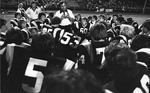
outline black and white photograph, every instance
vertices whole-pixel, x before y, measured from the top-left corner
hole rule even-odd
[[[0,93],[150,93],[150,0],[0,0]]]

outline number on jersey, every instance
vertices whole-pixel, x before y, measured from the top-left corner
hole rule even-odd
[[[101,47],[103,48],[96,48],[96,53],[98,57],[99,61],[98,59],[99,62],[97,63],[103,64],[103,63],[105,59],[104,53],[105,47]]]
[[[76,48],[79,44],[81,40],[81,37],[80,37],[68,32],[65,32],[60,41],[62,45],[63,44],[66,45],[70,45],[71,47]]]
[[[24,82],[22,85],[22,88],[25,92],[30,93],[38,93],[42,90],[41,89],[43,82],[44,77],[43,70],[40,68],[46,68],[48,63],[46,60],[37,59],[33,58],[30,58],[29,62],[28,63],[27,67],[25,71],[25,77],[32,79],[36,79],[34,85],[31,85]],[[72,69],[73,65],[74,67],[74,62],[70,60],[67,59],[63,67],[64,70],[68,70]]]
[[[88,33],[88,29],[86,28],[80,28],[80,32],[83,34],[87,34]]]
[[[25,89],[23,90],[29,93],[36,93],[40,92],[42,85],[44,76],[42,72],[40,71],[33,70],[36,69],[33,67],[38,66],[46,67],[47,65],[47,61],[38,59],[30,58],[29,62],[26,69],[25,74],[26,77],[35,78],[36,78],[35,85],[36,86],[32,87],[27,84],[22,84],[22,88]]]

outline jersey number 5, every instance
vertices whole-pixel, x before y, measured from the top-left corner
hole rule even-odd
[[[35,71],[34,68],[35,64],[37,66],[41,66],[46,67],[47,65],[47,61],[37,59],[31,58],[30,59],[25,72],[25,76],[33,78],[36,78],[35,85],[34,87],[31,87],[27,84],[22,84],[22,88],[25,89],[23,90],[29,93],[36,93],[40,92],[42,85],[44,76],[42,72],[40,71]]]
[[[73,45],[73,47],[77,47],[81,40],[81,37],[74,35],[71,33],[65,32],[65,33],[62,38],[60,42],[65,45],[70,44],[68,45]]]
[[[74,34],[66,32],[63,36],[63,39],[61,39],[61,43],[66,45],[67,44],[68,44],[71,38],[71,36]],[[65,40],[64,41],[64,39],[65,39]]]

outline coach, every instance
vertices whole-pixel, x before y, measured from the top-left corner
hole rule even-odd
[[[32,6],[28,8],[25,13],[26,13],[28,17],[30,20],[34,20],[38,18],[39,13],[43,12],[42,11],[41,8],[37,6],[36,2],[32,2],[31,5]]]
[[[62,20],[61,21],[60,25],[63,26],[68,26],[72,24],[75,18],[73,12],[71,10],[67,9],[66,2],[60,2],[59,4],[60,10],[57,11],[54,16],[57,17],[58,17]]]

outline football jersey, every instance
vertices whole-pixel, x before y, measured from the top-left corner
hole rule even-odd
[[[0,41],[5,41],[6,39],[6,33],[1,32],[0,35]]]
[[[148,70],[146,66],[147,65],[140,62],[137,62],[137,63],[134,69],[134,74],[133,72],[134,77],[129,79],[130,80],[124,80],[125,78],[120,82],[117,82],[113,81],[105,85],[104,86],[105,89],[109,90],[113,93],[149,93],[149,89],[150,79],[148,75]]]
[[[150,73],[150,48],[143,48],[137,51],[136,52],[136,53],[138,57],[138,61],[143,62],[148,66],[149,71]]]
[[[44,24],[51,25],[51,19],[50,18],[46,18],[46,21],[45,19]]]
[[[100,67],[104,60],[105,60],[104,53],[105,47],[108,46],[109,42],[106,40],[101,40],[103,41],[95,42],[90,42],[86,41],[88,42],[83,42],[78,49],[79,55],[80,56],[79,59],[82,55],[82,59],[84,55],[84,58],[85,62],[87,62],[93,65],[90,65],[90,67],[95,67],[93,68],[98,67]],[[83,65],[86,63],[83,62],[80,63],[84,63]]]
[[[84,39],[70,32],[66,31],[66,29],[64,29],[57,27],[58,28],[52,27],[44,27],[43,30],[44,32],[48,32],[52,34],[52,35],[55,39],[56,48],[55,53],[55,55],[60,57],[67,58],[71,60],[75,60],[76,58],[75,59],[76,55],[76,49],[78,46],[83,40]]]
[[[108,37],[107,37],[109,40],[110,41],[115,37],[119,35],[119,33],[118,33],[112,28],[113,29],[109,29],[107,32],[108,36],[107,34]]]
[[[5,42],[0,40],[0,54],[3,54],[3,48],[5,48],[5,43],[4,45]]]
[[[28,29],[21,29],[21,30],[23,34],[24,40],[23,38],[24,42],[28,42],[29,38],[30,40],[31,34]]]
[[[79,69],[83,69],[83,70],[91,72],[93,75],[94,73],[94,76],[100,80],[102,84],[104,84],[111,80],[110,76],[109,78],[109,73],[107,69],[103,68],[102,67],[104,63],[103,63],[105,59],[104,53],[105,49],[105,47],[110,43],[106,40],[102,40],[104,41],[94,42],[90,42],[88,41],[81,43],[79,47],[78,48],[78,67]]]
[[[44,23],[42,21],[38,20],[33,20],[35,21],[31,21],[30,25],[32,26],[30,27],[35,27],[39,29],[40,31],[43,27]]]
[[[43,32],[47,32],[51,34],[54,38],[55,40],[55,41],[56,46],[59,40],[62,36],[64,34],[65,30],[58,27],[54,27],[46,25],[44,25],[43,28]]]
[[[94,55],[94,63],[93,63],[96,67],[101,66],[101,63],[102,65],[105,59],[104,53],[105,47],[109,45],[109,41],[107,40],[101,40],[103,41],[96,42],[92,42],[92,44]]]
[[[82,38],[72,33],[68,32],[67,32],[64,30],[61,31],[65,31],[64,32],[59,39],[57,45],[56,44],[57,47],[55,53],[55,55],[61,57],[66,58],[72,60],[74,60],[75,62],[76,58],[76,49],[82,41]]]
[[[80,22],[77,26],[76,24],[76,29],[74,29],[74,33],[84,38],[84,36],[85,38],[88,33],[89,33],[90,25],[89,23],[84,27]]]
[[[19,24],[19,20],[17,18],[13,18],[15,19],[10,20],[10,23],[12,27],[18,26]]]
[[[128,45],[130,48],[131,43],[131,39],[130,39],[127,37],[123,35],[119,35],[115,37],[111,40],[113,41],[114,40],[118,40],[119,43],[123,43]]]
[[[73,30],[76,31],[79,27],[80,21],[76,21],[72,24],[73,26]]]
[[[73,66],[74,64],[75,63],[67,59],[53,57],[48,55],[41,55],[33,52],[25,48],[19,46],[13,45],[12,44],[7,46],[6,53],[7,57],[6,58],[9,65],[8,64],[7,74],[8,76],[7,83],[5,86],[7,90],[6,93],[39,93],[41,89],[43,81],[44,76],[48,74],[52,73],[52,72],[57,70],[58,71],[63,69],[66,70],[70,70]]]
[[[92,62],[93,64],[94,58],[93,50],[91,42],[87,41],[89,40],[84,40],[79,46],[77,49],[77,53],[78,59],[77,64],[77,68],[82,69],[88,71],[90,70],[91,66]]]

